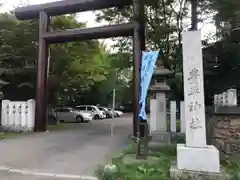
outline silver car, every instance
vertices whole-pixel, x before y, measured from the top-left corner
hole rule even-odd
[[[57,121],[72,122],[78,122],[76,123],[88,122],[92,120],[93,120],[93,118],[92,114],[87,112],[83,112],[73,108],[59,108],[55,110],[55,116],[57,120]]]
[[[122,116],[123,114],[123,112],[118,110],[114,110],[115,116],[118,117]],[[110,111],[112,111],[112,109],[110,108],[107,109]]]
[[[91,113],[93,115],[93,119],[96,120],[102,119],[106,118],[106,113],[104,111],[98,110],[100,109],[96,106],[92,105],[78,105],[80,106],[76,106],[75,108],[81,111]]]

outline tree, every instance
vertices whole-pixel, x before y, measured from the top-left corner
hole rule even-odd
[[[130,96],[126,96],[125,90],[129,88],[129,84],[128,80],[132,77],[131,76],[129,77],[129,66],[128,54],[120,53],[112,53],[109,51],[107,51],[105,45],[100,46],[102,50],[96,57],[97,61],[100,62],[106,62],[100,64],[105,64],[106,72],[106,79],[104,79],[104,80],[94,84],[91,88],[91,90],[88,94],[84,94],[84,99],[80,100],[87,103],[92,102],[95,104],[99,104],[100,103],[106,105],[112,104],[112,93],[114,88],[116,91],[116,102],[122,103],[124,101]],[[96,96],[92,96],[93,93]],[[128,98],[131,99],[132,97]]]
[[[85,89],[87,89],[95,83],[104,80],[106,75],[106,66],[103,61],[99,61],[96,57],[100,52],[99,41],[92,40],[94,41],[87,41],[52,45],[50,52],[51,56],[50,61],[50,78],[51,90],[54,90],[55,98],[57,94],[61,96],[64,89],[76,89],[76,94],[81,92]],[[4,14],[0,14],[0,62],[2,67],[7,68],[17,68],[22,70],[5,73],[4,78],[10,81],[12,89],[19,87],[19,84],[31,84],[32,87],[36,87],[36,63],[38,39],[38,21],[34,20],[30,21],[19,21],[11,14],[6,13]],[[68,15],[70,16],[60,16],[52,19],[52,30],[59,30],[84,27],[86,25],[79,22],[74,18],[76,17]],[[25,71],[26,67],[31,67],[32,71]],[[31,90],[35,93],[35,88]]]
[[[222,0],[217,1],[209,0],[204,0],[204,7],[214,14],[214,19],[217,29],[217,33],[215,37],[218,41],[207,46],[204,50],[204,64],[214,64],[214,67],[211,68],[211,70],[216,76],[209,77],[206,81],[205,88],[210,96],[213,97],[214,94],[222,92],[230,88],[235,88],[239,89],[240,85],[237,78],[239,77],[240,73],[240,65],[239,61],[240,55],[239,51],[240,45],[240,41],[239,37],[240,35],[240,31],[234,31],[240,24],[238,24],[240,17],[238,12],[240,11],[240,2],[237,0],[228,1]]]
[[[187,17],[189,11],[189,7],[190,3],[186,0],[151,0],[146,2],[146,16],[145,18],[147,22],[147,34],[146,38],[147,44],[148,49],[154,50],[155,49],[160,49],[160,53],[161,59],[166,67],[170,69],[174,72],[174,78],[182,74],[182,66],[181,43],[181,34],[183,30],[188,28],[189,26],[185,21]],[[102,12],[97,14],[98,18],[97,19],[98,21],[105,20],[109,21],[110,24],[114,24],[118,23],[132,20],[132,16],[131,14],[132,10],[131,7],[128,7],[120,9],[114,8],[102,11]],[[116,45],[120,52],[131,53],[132,42],[130,38],[122,38]],[[175,88],[181,88],[176,90],[176,92],[182,92],[182,78],[175,78],[174,81],[171,81],[172,84],[176,83],[181,85],[173,86],[171,87]]]
[[[229,27],[233,29],[237,27],[239,27],[240,23],[239,21],[240,17],[239,11],[240,9],[240,2],[237,0],[225,1],[227,0],[212,1],[214,0],[208,0],[209,4],[209,6],[212,10],[216,11],[215,17],[215,21],[218,28],[224,28],[224,21],[226,26],[226,24],[227,24],[231,25]]]

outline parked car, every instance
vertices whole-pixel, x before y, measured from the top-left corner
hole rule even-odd
[[[100,109],[96,106],[92,105],[78,105],[80,106],[76,106],[76,110],[77,109],[81,111],[84,111],[92,114],[93,118],[93,119],[97,120],[106,118],[106,113],[104,111],[98,110]]]
[[[106,114],[106,118],[112,118],[114,116],[115,117],[118,115],[114,112],[112,112],[112,110],[105,107],[99,107],[100,110],[105,112]]]
[[[131,103],[127,104],[124,104],[116,107],[115,110],[118,110],[122,112],[133,112],[133,104]]]
[[[59,121],[70,122],[74,122],[74,121],[78,123],[83,122],[88,122],[94,119],[93,118],[93,117],[91,113],[80,111],[76,109],[72,108],[64,107],[66,108],[59,108],[55,110],[55,115],[54,115],[57,120]]]
[[[123,115],[123,112],[118,110],[114,110],[114,112],[117,118],[118,117],[119,117]],[[112,109],[110,108],[107,109],[110,111],[112,111]]]

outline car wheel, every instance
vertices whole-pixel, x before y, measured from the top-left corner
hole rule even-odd
[[[95,115],[94,118],[95,120],[99,120],[100,118],[100,116],[99,115]]]
[[[83,123],[84,121],[83,117],[79,116],[76,117],[76,122],[79,123]]]

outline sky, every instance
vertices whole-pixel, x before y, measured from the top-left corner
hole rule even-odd
[[[0,12],[13,10],[14,8],[23,2],[27,3],[28,4],[40,4],[55,1],[60,1],[58,0],[0,0],[0,4],[4,3],[3,4],[3,6],[0,10]],[[95,15],[94,13],[89,11],[90,12],[84,12],[80,13],[79,12],[77,17],[79,21],[88,23],[87,24],[87,27],[94,27],[98,26],[107,25],[108,23],[109,22],[105,22],[97,23],[95,20]],[[202,33],[202,39],[206,39],[208,34],[211,33],[215,33],[216,31],[214,24],[209,21],[207,21],[202,24],[199,24],[199,28],[201,29]],[[107,39],[103,41],[108,47],[109,48],[114,44],[112,40],[111,39]]]

